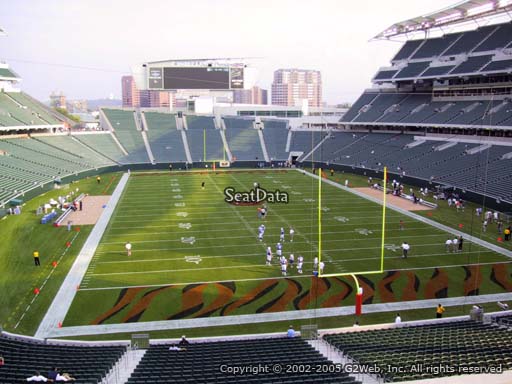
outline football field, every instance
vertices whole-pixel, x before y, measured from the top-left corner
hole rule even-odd
[[[321,220],[321,260],[325,262],[324,274],[343,274],[379,270],[381,266],[382,206],[326,183],[322,183],[321,206],[318,180],[294,170],[284,171],[242,171],[187,173],[132,173],[124,192],[71,307],[72,319],[85,307],[96,308],[112,321],[106,313],[122,301],[129,302],[128,292],[144,302],[150,292],[170,288],[174,292],[160,302],[170,313],[173,306],[186,310],[191,306],[181,302],[180,297],[190,294],[189,289],[201,285],[207,287],[196,295],[210,296],[211,315],[220,314],[220,308],[233,301],[239,293],[242,300],[253,303],[266,288],[262,284],[279,281],[304,281],[304,287],[296,288],[296,295],[312,284],[313,260],[319,253],[319,224]],[[439,267],[454,267],[509,261],[506,257],[466,240],[462,252],[446,252],[445,240],[455,236],[387,208],[386,214],[384,271],[429,270]],[[226,202],[225,187],[241,193],[250,191],[256,183],[268,192],[278,191],[287,193],[288,203],[269,203],[266,218],[259,217],[258,210],[263,204],[234,204]],[[292,264],[288,268],[287,275],[283,277],[276,252],[276,245],[280,240],[281,227],[284,231],[283,254],[288,260],[290,253],[305,258],[302,275]],[[220,283],[230,286],[230,292],[223,302],[219,302]],[[403,260],[400,245],[405,241],[411,245],[408,258]],[[271,267],[265,264],[267,247],[271,247],[273,255]],[[263,224],[265,228],[263,240],[258,241],[258,227]],[[127,257],[125,242],[132,243],[132,255]],[[242,304],[246,313],[251,313],[250,305]],[[289,234],[290,228],[295,231],[292,242]],[[155,318],[170,318],[159,315]]]

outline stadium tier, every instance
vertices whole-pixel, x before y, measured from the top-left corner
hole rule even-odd
[[[482,27],[476,30],[450,34],[435,38],[429,38],[422,40],[414,40],[406,42],[391,61],[392,67],[383,68],[374,77],[374,81],[383,81],[430,78],[449,78],[461,75],[478,74],[492,75],[509,73],[512,68],[511,54],[507,49],[512,43],[512,23],[505,24]]]
[[[0,149],[7,153],[7,157],[16,158],[21,160],[27,163],[39,166],[44,170],[53,175],[73,173],[88,168],[93,167],[84,160],[73,156],[63,151],[56,150],[42,142],[28,138],[21,138],[19,139],[10,139],[0,140]]]
[[[118,139],[121,144],[128,153],[127,157],[125,160],[130,163],[149,163],[149,159],[141,132],[137,128],[134,111],[132,110],[108,109],[103,109],[103,111],[114,131],[114,134]]]
[[[512,333],[508,330],[470,321],[429,324],[427,325],[396,327],[396,328],[324,335],[323,339],[336,348],[344,355],[363,365],[371,365],[375,364],[383,371],[382,376],[388,382],[393,382],[441,377],[462,374],[459,370],[463,367],[486,366],[501,367],[506,370],[512,368],[512,349],[510,345],[512,338]],[[420,364],[431,367],[450,367],[455,370],[441,369],[437,371],[416,373],[406,368],[401,372],[392,372],[393,367],[412,367]]]
[[[224,159],[225,158],[223,141],[219,130],[215,129],[214,116],[198,116],[188,115],[183,118],[186,122],[187,128],[186,134],[193,163],[194,162],[198,162]]]
[[[186,162],[187,160],[181,133],[182,132],[177,130],[176,121],[176,116],[173,114],[160,113],[154,112],[146,112],[144,114],[147,125],[147,131],[149,143],[153,154],[157,163],[166,162]]]
[[[264,157],[260,141],[258,134],[258,130],[253,128],[254,120],[250,119],[244,119],[230,118],[226,117],[224,120],[226,128],[225,133],[228,145],[234,159],[241,161],[264,161]]]
[[[403,154],[398,154],[397,152],[403,150],[405,145],[413,141],[413,137],[409,135],[384,134],[352,133],[343,133],[339,132],[334,134],[325,141],[319,149],[323,152],[315,154],[317,158],[328,159],[328,161],[340,164],[369,168],[382,169],[381,163],[385,157],[393,153],[397,153],[397,156],[403,156]]]
[[[511,175],[507,171],[512,165],[512,161],[506,155],[512,153],[512,146],[502,145],[491,145],[438,140],[433,140],[409,134],[357,132],[334,132],[312,153],[312,158],[316,161],[374,170],[382,170],[385,165],[390,172],[405,175],[411,175],[426,182],[435,182],[472,191],[508,201],[512,200],[512,193],[507,186],[511,179]],[[304,138],[301,148],[306,149],[311,147]],[[294,136],[300,132],[293,132]]]
[[[195,343],[188,345],[185,350],[170,351],[171,344],[151,345],[128,381],[129,384],[160,383],[295,383],[360,383],[346,373],[336,373],[332,369],[329,373],[329,367],[334,365],[307,343],[300,339],[269,338],[265,339]],[[256,364],[262,366],[278,363],[294,365],[325,365],[325,373],[319,373],[289,372],[285,373],[261,372],[257,374],[231,375],[223,371],[223,367],[227,367],[235,362],[239,366]]]
[[[102,167],[116,164],[112,160],[100,154],[101,153],[86,146],[77,140],[76,140],[74,136],[64,135],[55,135],[53,136],[33,136],[34,140],[42,142],[49,146],[54,148],[58,154],[58,152],[65,152],[72,158],[83,161],[88,164],[95,167]]]
[[[112,157],[121,160],[124,156],[109,134],[89,134],[85,135],[50,135],[46,136],[38,135],[31,138],[23,137],[0,139],[0,184],[0,204],[4,204],[16,195],[24,193],[39,186],[70,175],[77,174],[86,170],[97,169],[118,164]]]
[[[374,92],[368,91],[362,95],[347,114],[342,118],[342,122],[349,124],[357,123],[386,125],[391,126],[397,125],[404,126],[408,125],[433,126],[443,125],[455,127],[468,126],[512,126],[512,101],[508,97],[496,100],[462,100],[438,101],[429,94],[424,94],[384,92]]]
[[[120,163],[124,163],[126,157],[119,146],[114,139],[110,133],[97,133],[99,134],[94,134],[72,135],[76,140],[95,151],[110,159],[114,162]]]
[[[31,126],[60,125],[63,123],[55,117],[47,108],[26,94],[19,92],[9,92],[11,93],[0,92],[0,126],[8,127],[23,126]]]
[[[126,347],[120,346],[79,346],[50,344],[46,344],[25,339],[16,339],[2,335],[0,339],[0,349],[4,362],[0,367],[0,384],[5,384],[25,381],[37,371],[46,377],[48,372],[56,367],[75,378],[75,383],[101,383],[109,372],[126,351]]]
[[[0,121],[3,126],[16,126],[31,125],[48,124],[37,117],[38,116],[27,109],[16,103],[8,94],[4,93],[0,93],[0,107],[2,108]]]
[[[186,119],[187,129],[191,130],[215,129],[214,116],[204,116],[186,115],[184,118]]]
[[[286,146],[289,132],[288,127],[288,122],[281,120],[262,120],[264,127],[262,131],[266,148],[270,159],[273,160],[282,160],[280,161],[288,160],[289,154],[286,150]]]
[[[37,116],[44,124],[48,124],[52,125],[61,124],[62,122],[55,117],[55,113],[51,111],[45,106],[30,96],[22,92],[11,92],[6,94],[22,106],[22,107],[27,109]]]
[[[0,68],[0,77],[13,78],[18,78],[18,76],[8,68]]]
[[[316,131],[293,131],[291,141],[290,147],[290,151],[299,152],[303,152],[303,156],[307,155],[311,151],[324,139],[327,134],[326,132]]]

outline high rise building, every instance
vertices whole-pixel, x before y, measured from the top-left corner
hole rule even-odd
[[[245,90],[241,89],[242,90],[233,90],[233,102],[237,104],[261,104],[266,105],[268,102],[268,94],[267,90],[254,86],[253,88]]]
[[[169,92],[160,91],[140,90],[138,89],[134,80],[133,76],[122,76],[122,103],[123,107],[169,107],[171,102]]]
[[[294,106],[302,105],[302,100],[307,100],[310,107],[320,107],[322,102],[322,91],[321,72],[314,70],[290,69],[279,69],[274,72],[274,80],[272,84],[272,92],[271,97],[273,105]]]
[[[122,82],[122,107],[140,107],[140,95],[135,82],[133,76],[123,76],[121,80]]]
[[[167,109],[170,105],[171,100],[169,92],[159,91],[150,91],[149,98],[149,107],[167,107]]]
[[[58,93],[56,92],[52,92],[50,96],[50,103],[51,107],[56,108],[60,108],[65,109],[67,108],[67,104],[66,97],[62,92]]]

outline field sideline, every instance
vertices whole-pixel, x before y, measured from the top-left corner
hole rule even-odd
[[[343,278],[315,279],[311,277],[313,257],[318,253],[317,181],[296,171],[260,172],[207,173],[205,174],[133,174],[104,235],[66,319],[65,325],[78,325],[157,320],[235,314],[244,314],[345,305],[349,305],[353,299],[353,290],[349,281]],[[390,281],[397,292],[410,289],[412,278],[415,291],[402,299],[437,297],[437,287],[427,287],[436,270],[447,271],[450,279],[467,281],[473,273],[462,272],[480,263],[478,274],[496,274],[497,264],[507,268],[509,260],[503,256],[466,240],[463,252],[447,253],[443,245],[448,233],[388,209],[386,220],[386,237],[385,270],[395,275]],[[325,273],[341,273],[380,269],[381,206],[334,187],[325,184],[322,197],[322,244]],[[249,191],[255,181],[270,191],[276,188],[289,193],[290,204],[270,204],[267,220],[258,219],[255,206],[235,206],[224,202],[224,187],[231,186],[238,191]],[[265,266],[265,248],[270,245],[274,252],[281,226],[285,229],[284,255],[304,255],[304,274],[298,274],[296,269],[290,268],[286,277],[282,276],[275,255],[272,266]],[[409,259],[401,259],[398,246],[407,240],[412,247]],[[375,292],[370,302],[386,302],[390,298],[381,292]],[[257,242],[257,228],[263,222],[266,227],[264,242]],[[129,259],[124,250],[125,241],[133,243],[133,254]],[[380,288],[361,275],[370,292]],[[288,231],[291,226],[296,230],[294,241],[290,243]],[[454,287],[451,292],[462,295],[467,287]],[[405,225],[402,231],[398,224],[401,219]]]

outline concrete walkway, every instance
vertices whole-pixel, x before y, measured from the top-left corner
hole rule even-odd
[[[196,328],[272,322],[279,321],[292,321],[315,318],[354,315],[354,306],[345,306],[340,307],[292,311],[232,316],[224,316],[178,320],[129,323],[86,326],[77,326],[60,328],[54,327],[48,330],[46,337],[54,338],[87,335],[118,333],[128,333]],[[385,303],[364,305],[363,313],[398,312],[406,310],[431,308],[434,316],[435,309],[440,302],[444,307],[458,306],[462,304],[469,305],[489,302],[508,301],[512,299],[512,293],[503,293],[477,296],[459,297],[441,299],[421,300],[405,302]]]
[[[127,183],[130,174],[125,173],[121,178],[107,205],[82,248],[43,319],[40,324],[35,336],[39,338],[46,338],[53,330],[58,328],[59,323],[63,322],[75,296],[77,289],[81,282],[96,251],[98,245],[108,224],[116,206]]]
[[[476,237],[470,235],[439,223],[435,221],[416,214],[414,213],[386,203],[386,207],[416,220],[457,236],[462,236],[467,240],[512,259],[512,251],[503,248]],[[354,189],[346,187],[328,179],[322,179],[325,183],[356,195],[360,197],[373,202],[382,206],[383,202],[378,199],[374,198]],[[305,174],[318,180],[319,176],[298,168],[297,171]]]

